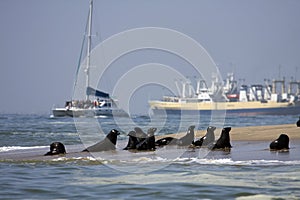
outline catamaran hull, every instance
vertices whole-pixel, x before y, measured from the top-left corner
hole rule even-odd
[[[122,110],[118,109],[114,110],[108,109],[70,109],[58,108],[52,110],[53,116],[54,117],[88,117],[103,116],[110,117],[114,116],[121,117],[128,117],[128,114]]]

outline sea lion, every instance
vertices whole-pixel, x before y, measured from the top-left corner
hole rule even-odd
[[[284,134],[282,134],[278,137],[279,138],[271,142],[269,146],[270,148],[270,150],[278,150],[289,149],[289,139],[288,135]]]
[[[141,142],[136,145],[136,149],[139,150],[149,150],[154,151],[155,149],[155,138],[154,134],[157,129],[155,128],[149,128],[147,132],[147,137]]]
[[[46,155],[44,156],[55,155],[62,154],[66,154],[65,146],[60,142],[53,142],[50,146],[50,151],[43,155]]]
[[[136,149],[136,145],[138,144],[137,135],[136,137],[136,132],[134,131],[130,131],[128,134],[129,138],[127,146],[122,150],[129,150]]]
[[[178,139],[176,138],[171,137],[167,137],[157,140],[155,143],[156,146],[174,145],[183,146],[187,146],[191,144],[194,140],[194,131],[195,125],[194,127],[193,125],[189,127],[187,133],[182,137]]]
[[[207,131],[205,135],[206,136],[204,136],[198,140],[192,143],[195,146],[199,147],[203,146],[207,146],[209,145],[215,141],[215,137],[214,132],[216,129],[217,128],[213,126],[209,126],[207,129]]]
[[[300,116],[299,119],[296,123],[297,127],[300,127]]]
[[[158,146],[163,146],[171,144],[176,145],[176,144],[178,140],[178,139],[171,137],[166,137],[161,139],[160,139],[156,141],[155,140],[155,145]]]
[[[142,131],[144,130],[140,129],[142,128],[136,127],[134,129],[136,133],[137,141],[138,143],[142,143],[140,142],[144,141],[145,138],[147,138],[147,134]]]
[[[106,137],[101,141],[83,150],[83,152],[93,152],[106,151],[113,150],[117,149],[115,147],[117,140],[117,136],[121,133],[113,128]]]
[[[182,146],[186,146],[191,145],[194,140],[194,130],[195,126],[193,125],[189,127],[187,132],[185,136],[184,136],[179,139],[178,138],[177,145]]]
[[[231,129],[231,127],[225,127],[227,128],[223,128],[221,134],[220,138],[217,140],[215,144],[214,143],[212,149],[225,149],[223,150],[230,149],[232,147],[230,143],[230,137],[229,133]]]

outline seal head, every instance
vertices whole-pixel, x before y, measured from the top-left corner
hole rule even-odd
[[[53,142],[50,146],[50,151],[45,154],[45,156],[54,155],[62,154],[66,154],[65,146],[60,142]]]

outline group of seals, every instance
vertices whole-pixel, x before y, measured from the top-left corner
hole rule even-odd
[[[227,150],[231,148],[230,139],[229,133],[231,129],[231,127],[227,127],[222,129],[222,132],[220,137],[216,142],[214,132],[217,128],[213,126],[209,126],[207,129],[207,133],[204,136],[199,139],[195,141],[194,142],[195,133],[194,135],[194,130],[195,126],[190,126],[186,134],[182,137],[178,139],[176,138],[171,137],[167,137],[160,139],[155,142],[156,146],[175,145],[181,146],[198,147],[207,147],[213,150],[216,149],[222,149]]]
[[[137,127],[133,129],[135,130],[128,133],[129,138],[127,146],[122,150],[148,150],[153,151],[156,149],[155,146],[155,138],[154,134],[157,129],[155,128],[149,128],[147,132],[147,134],[143,132],[143,130],[138,127]]]
[[[194,132],[195,125],[194,127],[193,125],[189,127],[187,133],[182,137],[178,139],[176,138],[171,137],[167,137],[157,140],[155,143],[156,146],[160,146],[171,145],[186,146],[191,145],[194,140],[195,135]]]
[[[213,126],[209,126],[205,135],[198,140],[194,141],[195,136],[194,131],[195,126],[190,126],[184,136],[180,138],[166,137],[155,141],[155,136],[156,128],[149,128],[146,135],[140,127],[133,128],[135,130],[128,133],[129,138],[127,146],[122,150],[143,150],[154,151],[156,147],[160,147],[168,145],[172,145],[194,147],[207,147],[212,150],[218,150],[216,149],[226,150],[230,150],[232,147],[230,143],[230,137],[229,132],[231,131],[231,127],[226,127],[222,129],[221,136],[216,142],[214,132],[217,128]],[[95,152],[115,150],[116,149],[117,137],[120,133],[117,129],[112,129],[103,140],[83,150],[82,152]],[[285,134],[281,134],[277,139],[271,142],[269,146],[271,150],[289,150],[289,137]],[[50,146],[50,151],[45,154],[45,156],[62,154],[66,154],[65,146],[60,142],[53,142]]]
[[[101,141],[83,150],[82,152],[95,152],[102,151],[115,150],[115,146],[117,141],[117,136],[121,133],[113,128],[106,137]],[[45,154],[45,156],[53,155],[66,154],[65,146],[60,142],[53,142],[50,146],[50,151]]]

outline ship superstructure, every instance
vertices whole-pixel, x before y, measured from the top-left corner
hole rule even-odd
[[[235,80],[233,73],[229,73],[226,79],[223,83],[213,77],[212,82],[210,87],[208,87],[205,81],[200,79],[196,81],[196,88],[192,86],[191,81],[185,82],[181,82],[181,86],[178,82],[175,83],[177,87],[179,95],[177,96],[164,96],[162,100],[150,101],[149,103],[151,108],[155,114],[164,113],[179,113],[183,111],[194,113],[198,111],[203,113],[206,112],[210,112],[214,110],[226,110],[227,113],[250,114],[300,114],[300,81],[291,80],[286,88],[286,83],[285,79],[279,80],[275,79],[271,81],[266,79],[264,80],[264,84],[256,84],[246,85]]]

